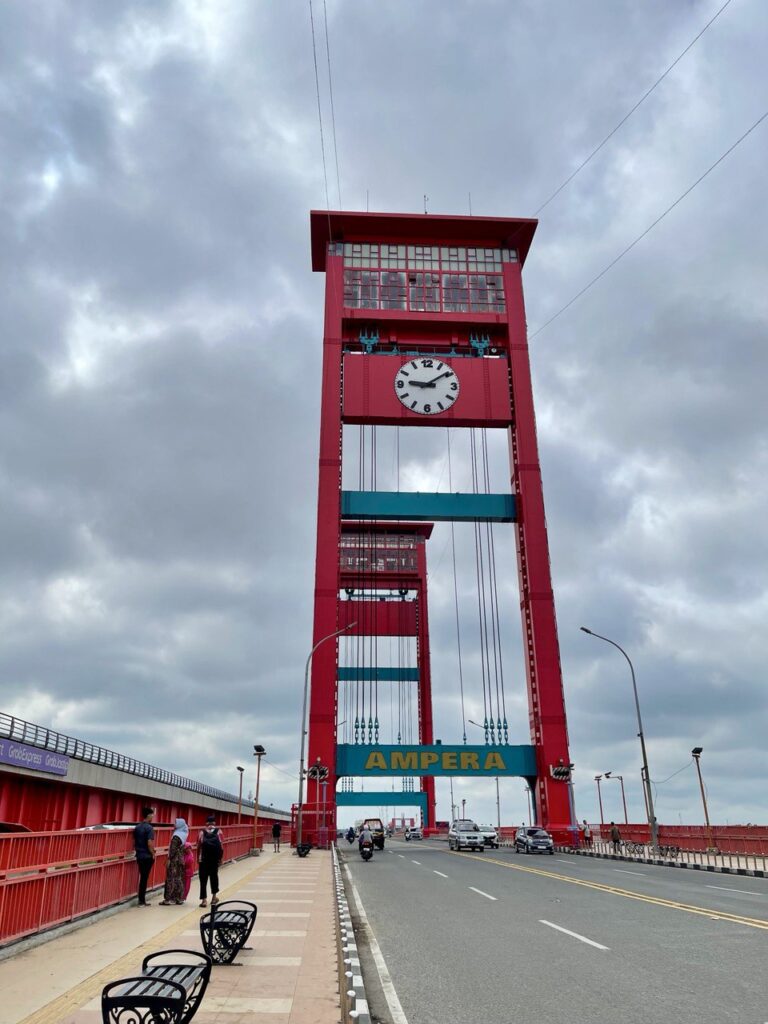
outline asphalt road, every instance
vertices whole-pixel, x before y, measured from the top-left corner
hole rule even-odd
[[[363,863],[354,847],[340,851],[384,958],[408,1024],[508,1024],[519,1021],[556,1024],[720,1024],[766,1024],[768,1020],[768,880],[569,856],[523,856],[507,850],[455,854],[439,843],[390,841],[371,863]],[[375,1015],[391,1020],[379,992],[369,993]]]

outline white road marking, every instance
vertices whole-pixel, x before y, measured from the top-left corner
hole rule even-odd
[[[413,863],[418,865],[421,866],[421,862],[412,859],[412,861]]]
[[[555,858],[555,862],[557,863],[561,863],[566,864],[569,866],[573,866],[574,861],[576,858],[572,860],[561,859],[559,858]]]
[[[432,872],[443,878],[447,878],[449,877],[445,874],[439,871],[435,870]]]
[[[371,953],[375,963],[384,995],[388,1005],[392,1019],[392,1024],[409,1024],[398,997],[390,974],[378,943],[369,922],[357,889],[352,879],[349,867],[345,864],[345,869],[350,885],[352,895],[358,914],[362,929],[365,931]]]
[[[601,950],[609,950],[609,947],[600,944],[580,934],[543,919],[540,919],[540,923],[573,937],[582,942]]]
[[[748,894],[755,895],[764,895],[764,893],[754,891],[744,890],[734,888],[730,887],[723,887],[712,885],[707,885],[706,887],[723,891],[731,892],[735,892]]]
[[[632,875],[636,875],[644,877],[646,873],[638,872],[633,871],[624,869],[616,869],[612,869],[621,873],[626,873]]]
[[[468,888],[478,894],[490,900],[496,901],[497,898],[487,893],[472,886],[469,886]]]
[[[405,855],[401,854],[398,854],[399,857],[403,859],[405,859]]]

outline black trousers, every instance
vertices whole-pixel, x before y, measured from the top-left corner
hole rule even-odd
[[[207,885],[210,880],[211,893],[213,897],[218,894],[219,888],[219,880],[218,876],[219,866],[218,862],[214,863],[208,863],[202,860],[199,865],[200,901],[205,900],[207,896]]]
[[[146,902],[146,892],[148,880],[154,862],[154,858],[137,858],[137,865],[139,874],[138,897],[139,904]]]

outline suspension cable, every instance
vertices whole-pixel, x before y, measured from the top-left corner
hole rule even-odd
[[[453,575],[453,583],[457,644],[458,666],[463,734],[463,741],[466,745],[466,721],[462,656],[458,595],[456,563],[455,530],[455,524],[452,519],[450,523]],[[448,466],[448,477],[449,493],[453,493],[453,486],[451,452],[450,427],[447,432]]]

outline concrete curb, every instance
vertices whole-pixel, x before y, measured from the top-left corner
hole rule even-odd
[[[575,850],[569,847],[555,847],[558,853],[624,862],[679,868],[714,873],[763,878],[768,877],[768,871],[760,869],[754,869],[715,865],[696,864],[685,861],[635,856],[628,856],[599,852],[591,850]]]
[[[362,975],[357,945],[339,863],[338,854],[335,845],[331,847],[337,912],[336,917],[339,966],[340,998],[343,1018],[348,1017],[362,1024],[371,1024],[371,1018]]]

